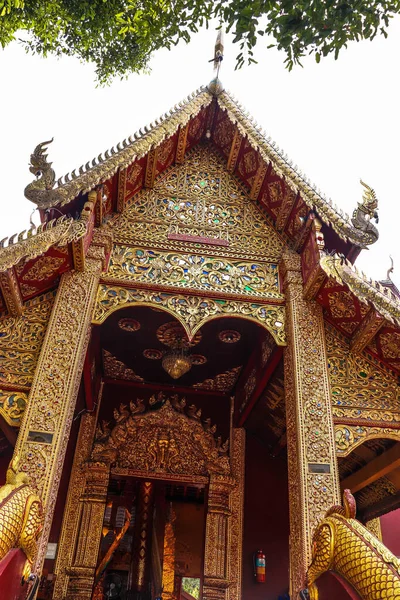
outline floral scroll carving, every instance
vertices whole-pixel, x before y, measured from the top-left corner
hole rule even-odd
[[[223,443],[220,437],[214,437],[215,427],[211,426],[209,420],[201,422],[201,412],[192,404],[185,413],[185,399],[179,400],[177,396],[172,396],[171,399],[161,399],[162,405],[159,409],[146,411],[143,402],[138,400],[137,404],[131,402],[129,408],[123,404],[114,413],[116,423],[111,430],[107,421],[97,427],[94,446],[91,457],[91,461],[110,463],[137,472],[144,472],[149,476],[153,474],[202,476],[206,477],[211,473],[230,476],[230,469],[228,457],[228,442]]]

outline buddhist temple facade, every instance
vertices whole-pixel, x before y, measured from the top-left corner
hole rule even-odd
[[[2,242],[0,250],[0,518],[0,597],[5,599],[104,600],[283,600],[305,598],[328,600],[400,598],[400,423],[400,298],[390,276],[383,282],[371,281],[354,267],[358,254],[378,239],[376,193],[363,182],[351,217],[334,207],[260,130],[217,78],[142,131],[57,181],[49,158],[50,142],[39,144],[31,156],[32,181],[24,193],[40,210],[41,225]]]

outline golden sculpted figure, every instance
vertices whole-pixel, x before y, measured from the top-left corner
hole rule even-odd
[[[372,244],[378,239],[379,235],[378,231],[371,221],[373,217],[377,224],[379,220],[377,211],[378,207],[378,200],[373,189],[361,180],[360,181],[361,185],[364,187],[365,191],[363,191],[362,202],[358,203],[358,207],[353,211],[352,220],[353,226],[364,234],[366,244]]]
[[[315,582],[324,572],[331,570],[337,573],[350,583],[363,600],[378,600],[384,598],[400,598],[400,561],[373,535],[359,522],[355,519],[356,505],[354,498],[349,490],[344,490],[344,507],[334,506],[328,510],[325,517],[318,526],[313,537],[313,559],[308,571],[307,577],[310,600],[318,600],[318,590]]]
[[[8,468],[6,478],[6,484],[0,488],[0,561],[13,548],[21,548],[27,556],[27,562],[23,575],[28,578],[37,553],[37,541],[43,526],[43,508],[41,500],[29,485],[28,476],[24,473],[19,471],[19,457],[14,457]]]

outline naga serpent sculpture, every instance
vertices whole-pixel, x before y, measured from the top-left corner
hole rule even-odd
[[[351,221],[354,227],[363,233],[365,239],[363,240],[365,244],[369,245],[377,241],[379,234],[378,230],[371,221],[373,217],[377,224],[379,220],[377,211],[378,205],[378,200],[375,191],[369,186],[361,180],[360,181],[361,185],[365,188],[362,199],[362,201],[353,212]]]
[[[344,490],[344,506],[334,506],[328,510],[324,518],[318,526],[313,537],[313,558],[307,574],[308,590],[310,600],[318,600],[318,592],[316,581],[325,571],[332,570],[348,581],[363,600],[379,600],[385,598],[400,599],[400,561],[372,534],[355,518],[356,510],[356,504],[350,490]]]
[[[8,467],[6,478],[6,484],[0,488],[0,561],[4,558],[12,548],[21,548],[26,555],[27,559],[23,574],[24,578],[28,578],[37,553],[37,541],[43,526],[43,508],[41,500],[29,485],[27,474],[19,471],[19,457],[15,456]]]
[[[63,190],[60,188],[53,189],[56,181],[54,170],[52,168],[52,163],[48,162],[47,157],[47,146],[54,140],[50,140],[37,145],[30,157],[30,165],[29,170],[36,176],[36,180],[26,186],[24,193],[25,197],[37,205],[39,209],[45,210],[55,206],[63,199]]]

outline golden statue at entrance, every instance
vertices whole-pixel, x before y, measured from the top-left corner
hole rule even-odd
[[[24,570],[24,577],[29,576],[37,551],[37,541],[43,526],[43,507],[40,499],[29,485],[29,480],[25,473],[19,471],[19,457],[15,456],[7,469],[6,483],[0,490],[0,561],[13,548],[21,548],[27,556],[27,564]]]
[[[318,600],[318,590],[316,584],[317,579],[325,572],[329,570],[334,571],[350,583],[362,598],[366,600],[374,600],[378,598],[389,597],[398,598],[400,593],[400,561],[373,535],[355,518],[356,512],[356,505],[354,497],[349,490],[344,490],[344,508],[340,506],[335,506],[328,510],[325,517],[318,526],[313,537],[313,560],[308,571],[308,580],[310,600]]]

